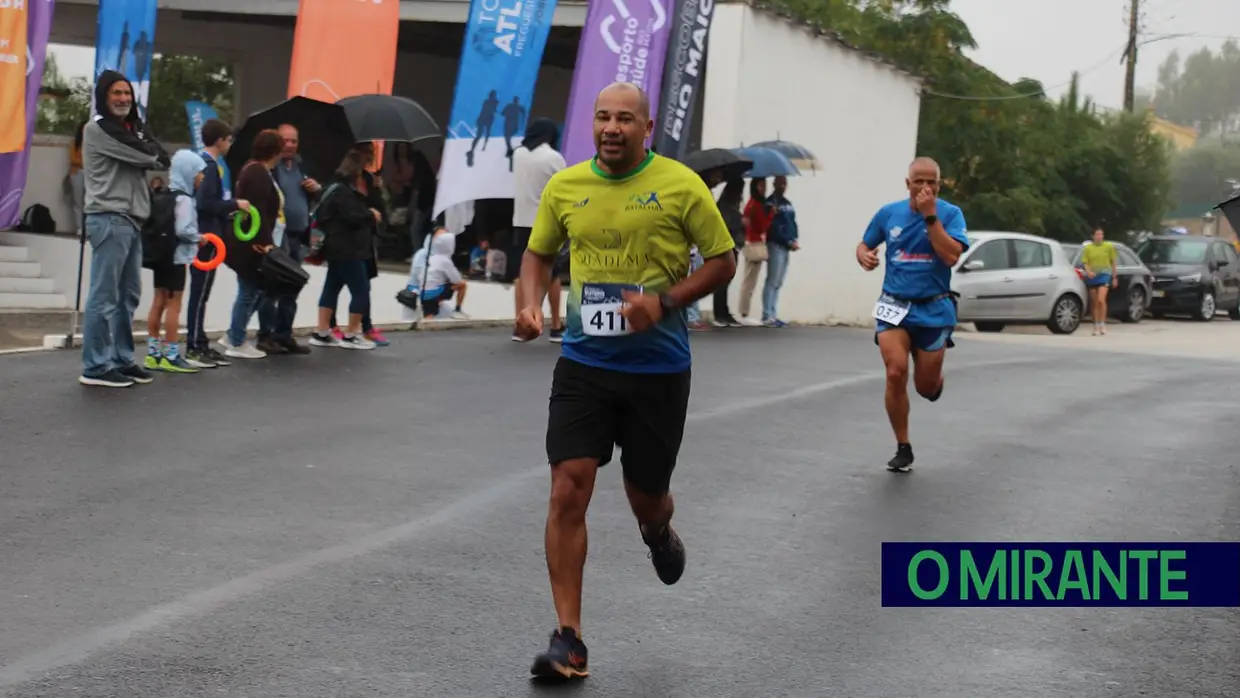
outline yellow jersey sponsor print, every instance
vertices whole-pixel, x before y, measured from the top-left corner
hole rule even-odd
[[[705,259],[731,252],[734,244],[711,193],[699,175],[678,162],[650,153],[641,164],[625,175],[608,175],[592,160],[566,168],[555,174],[544,188],[528,248],[537,255],[554,256],[566,240],[569,244],[571,281],[562,351],[564,357],[590,366],[633,373],[676,373],[690,369],[691,361],[685,312],[668,314],[654,329],[639,333],[632,332],[619,313],[624,290],[662,293],[689,275],[689,249],[695,244]]]

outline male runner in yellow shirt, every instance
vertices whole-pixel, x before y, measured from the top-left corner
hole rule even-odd
[[[553,374],[546,445],[552,480],[545,544],[550,580],[559,623],[547,650],[536,657],[530,672],[537,676],[574,678],[588,676],[587,650],[581,638],[582,579],[587,547],[586,513],[599,467],[608,463],[619,445],[626,492],[660,580],[669,585],[679,580],[685,565],[685,547],[670,525],[674,507],[668,486],[681,444],[690,390],[691,359],[685,308],[730,281],[736,270],[732,239],[712,196],[701,177],[682,164],[647,151],[644,144],[652,130],[649,99],[637,85],[616,82],[600,92],[595,102],[594,135],[598,156],[555,173],[545,188],[522,265],[521,282],[526,303],[517,321],[518,332],[531,339],[541,334],[543,322],[542,308],[557,251],[568,240],[573,269],[561,355]],[[706,264],[689,275],[689,248],[697,245]]]

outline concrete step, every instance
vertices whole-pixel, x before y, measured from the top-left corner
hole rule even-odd
[[[68,333],[72,318],[72,310],[55,310],[51,309],[33,310],[29,309],[17,310],[0,309],[0,353],[9,350],[43,347],[49,334],[58,334],[62,336]]]
[[[6,245],[0,245],[0,262],[23,262],[30,261],[28,249],[26,247]]]
[[[20,261],[16,262],[10,261],[0,261],[0,277],[37,278],[41,276],[41,266],[38,262]]]
[[[0,293],[33,293],[48,294],[55,293],[55,283],[53,279],[39,278],[13,277],[0,277]]]
[[[0,309],[66,309],[71,307],[64,295],[49,293],[12,293],[0,292]]]

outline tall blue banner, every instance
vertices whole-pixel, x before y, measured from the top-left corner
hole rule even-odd
[[[187,101],[185,104],[189,126],[192,146],[195,151],[202,151],[205,146],[202,135],[202,128],[204,123],[209,120],[218,118],[217,112],[208,104],[198,101]]]
[[[458,72],[455,94],[440,167],[434,214],[465,201],[492,198],[513,198],[515,191],[512,170],[512,154],[523,138],[540,66],[557,0],[472,0]]]
[[[95,69],[95,79],[107,69],[123,73],[132,84],[141,117],[145,120],[149,93],[151,66],[154,52],[157,0],[99,0]]]

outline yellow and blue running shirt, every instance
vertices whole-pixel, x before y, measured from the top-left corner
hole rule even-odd
[[[527,249],[544,256],[556,255],[566,239],[570,246],[570,285],[562,350],[563,357],[593,367],[632,373],[676,373],[690,369],[691,360],[685,311],[670,314],[648,332],[634,333],[621,315],[622,291],[630,290],[656,294],[665,292],[689,274],[691,246],[696,245],[705,259],[731,252],[735,246],[709,189],[699,175],[678,162],[650,152],[642,163],[626,175],[608,175],[592,159],[556,172],[544,189]]]

